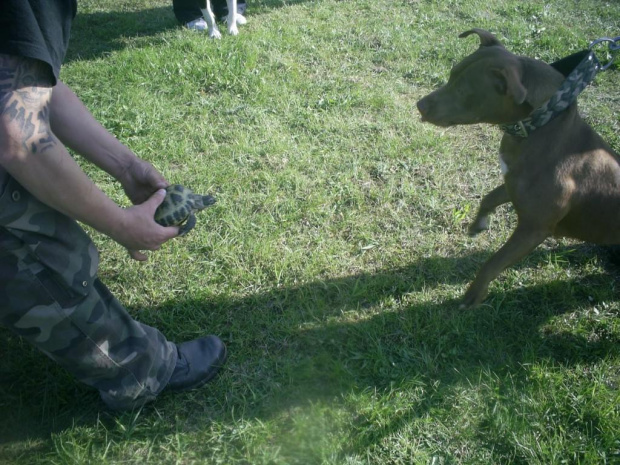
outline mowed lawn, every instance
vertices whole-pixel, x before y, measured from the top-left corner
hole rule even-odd
[[[193,233],[168,243],[145,263],[132,262],[120,245],[93,231],[102,259],[99,275],[134,316],[178,342],[213,333],[227,342],[230,358],[220,377],[199,391],[162,397],[140,411],[117,414],[107,411],[95,391],[76,382],[70,375],[7,330],[0,329],[0,463],[47,464],[595,464],[620,464],[620,260],[602,248],[567,240],[549,240],[493,282],[485,304],[470,310],[458,310],[459,299],[483,262],[504,242],[516,224],[512,207],[500,207],[487,232],[474,239],[466,236],[481,196],[502,182],[497,158],[499,129],[483,125],[444,129],[421,123],[414,103],[447,79],[451,66],[478,47],[477,36],[458,40],[458,34],[475,26],[493,31],[511,51],[550,62],[587,47],[594,38],[620,35],[620,10],[617,0],[482,1],[390,0],[249,0],[248,23],[237,36],[216,41],[176,26],[170,0],[80,0],[69,53],[61,75],[104,126],[142,157],[154,164],[169,180],[218,197],[216,206],[201,213]],[[581,113],[618,152],[620,148],[620,68],[617,64],[596,78],[580,97]],[[129,205],[118,183],[86,164],[85,171],[118,203]]]

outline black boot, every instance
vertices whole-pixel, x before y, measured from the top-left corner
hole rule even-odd
[[[176,391],[183,391],[197,388],[205,384],[215,377],[219,370],[225,363],[227,356],[226,345],[216,336],[211,335],[205,337],[179,344],[177,344],[178,356],[177,364],[169,381],[165,389]]]

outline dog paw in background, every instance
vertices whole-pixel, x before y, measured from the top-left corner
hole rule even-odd
[[[224,21],[227,26],[228,34],[235,36],[239,34],[238,25],[243,25],[247,23],[247,19],[237,11],[237,0],[226,0],[228,13]],[[221,39],[221,33],[216,23],[216,19],[212,9],[211,0],[207,0],[202,4],[200,9],[206,23],[209,38],[217,39]]]

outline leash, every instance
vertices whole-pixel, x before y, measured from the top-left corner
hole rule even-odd
[[[591,50],[597,45],[601,43],[607,43],[609,53],[611,57],[607,64],[600,67],[600,70],[603,71],[609,68],[612,64],[615,58],[614,52],[620,50],[620,36],[613,38],[609,38],[605,37],[592,41],[589,46],[589,50]]]
[[[620,36],[613,38],[605,37],[592,41],[587,49],[576,53],[550,64],[554,68],[565,76],[565,79],[560,87],[552,97],[540,107],[535,110],[526,118],[515,123],[500,125],[500,129],[509,134],[523,138],[527,138],[530,133],[546,124],[571,105],[582,91],[591,83],[598,72],[608,69],[614,62],[615,54],[620,48]],[[601,63],[595,54],[593,47],[607,42],[609,58],[606,64]]]

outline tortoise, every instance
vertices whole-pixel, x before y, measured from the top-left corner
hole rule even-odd
[[[176,185],[171,185],[166,188],[166,195],[160,206],[156,209],[154,218],[157,223],[163,226],[179,226],[179,236],[183,236],[193,229],[196,223],[195,213],[215,203],[216,199],[210,195],[201,195],[193,193],[190,189],[178,184]]]

